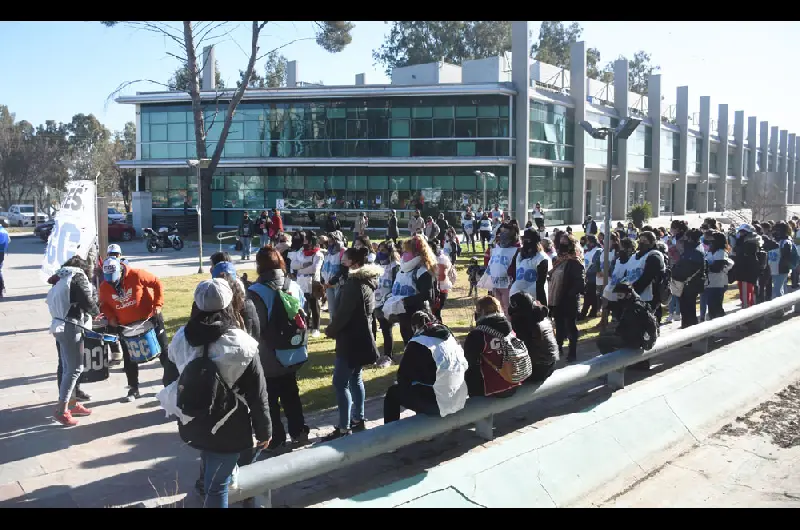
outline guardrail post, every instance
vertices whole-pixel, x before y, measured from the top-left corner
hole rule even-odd
[[[691,350],[695,353],[700,354],[704,354],[708,353],[709,347],[709,337],[703,337],[705,338],[698,339],[692,342],[691,346]]]
[[[625,385],[625,367],[623,369],[608,373],[606,376],[606,385],[610,387],[612,390],[616,390],[623,389]]]
[[[475,423],[475,430],[476,434],[487,441],[491,441],[493,438],[493,420],[494,416],[495,415],[491,414],[483,419]]]
[[[263,495],[259,495],[254,498],[255,503],[255,507],[268,508],[272,508],[271,495],[271,490],[267,490],[261,494]]]
[[[796,304],[795,303],[794,310],[794,314],[796,315],[800,314],[800,303]]]

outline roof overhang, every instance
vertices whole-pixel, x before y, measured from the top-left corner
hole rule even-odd
[[[409,96],[483,95],[516,95],[516,91],[511,83],[461,83],[457,84],[413,85],[377,85],[294,88],[250,89],[245,91],[242,101],[265,100],[295,100]],[[191,97],[188,92],[172,91],[164,92],[139,93],[129,96],[119,96],[115,100],[118,104],[191,103]],[[201,99],[205,101],[223,100],[228,102],[234,95],[235,90],[225,90],[218,92],[206,91],[201,93]]]

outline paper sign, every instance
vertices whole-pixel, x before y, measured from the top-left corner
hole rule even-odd
[[[40,276],[45,283],[68,259],[77,254],[82,258],[86,259],[97,238],[96,213],[96,193],[95,182],[88,180],[70,182],[61,208],[56,215],[54,225],[48,241],[40,272]]]
[[[280,198],[282,199],[276,199],[276,209],[281,210],[283,210],[285,205],[284,200],[284,199]]]
[[[375,200],[375,204],[378,205],[382,204],[381,203],[381,196],[376,196]]]

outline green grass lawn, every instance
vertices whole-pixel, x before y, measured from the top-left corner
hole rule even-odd
[[[299,370],[298,377],[301,399],[307,413],[336,406],[335,393],[331,384],[335,354],[335,342],[322,334],[318,339],[309,339],[309,361]],[[442,317],[458,340],[463,341],[473,324],[474,307],[472,298],[468,296],[469,286],[465,270],[473,253],[464,251],[457,263],[458,282],[450,293]],[[162,280],[165,287],[165,304],[163,311],[167,331],[170,338],[179,327],[185,324],[192,306],[194,290],[199,281],[210,278],[207,273],[187,276],[166,278]],[[370,367],[363,370],[363,377],[368,397],[380,396],[394,383],[397,364],[384,369]],[[599,318],[579,322],[580,341],[593,340],[599,333]],[[253,261],[241,263],[237,256],[234,260],[240,276],[245,272],[252,281],[256,276]],[[398,328],[395,326],[393,333],[395,341],[394,352],[399,354],[404,349]],[[735,300],[739,295],[735,289],[726,291],[725,302]],[[321,331],[325,328],[329,320],[328,312],[321,315]],[[482,266],[484,254],[480,251],[474,254]],[[383,340],[379,330],[378,345],[382,351]]]

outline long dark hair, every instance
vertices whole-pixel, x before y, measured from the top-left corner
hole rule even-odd
[[[189,319],[191,321],[197,321],[208,324],[220,322],[223,329],[244,329],[240,323],[240,319],[237,315],[232,303],[220,311],[208,312],[200,310],[196,303],[193,303]]]
[[[349,260],[352,264],[357,265],[360,267],[365,265],[370,250],[365,247],[357,248],[351,247],[346,250],[344,257]]]
[[[92,280],[94,269],[90,266],[89,261],[82,258],[78,255],[74,255],[65,262],[61,267],[72,267],[81,269],[86,275],[88,279]]]

